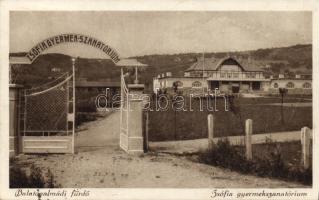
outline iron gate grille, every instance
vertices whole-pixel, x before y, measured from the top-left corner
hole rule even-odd
[[[75,113],[74,104],[74,75],[68,76],[68,72],[53,81],[39,87],[26,90],[24,90],[22,95],[20,95],[20,121],[19,125],[21,142],[21,151],[25,153],[74,153],[74,128],[75,118],[74,111]]]
[[[67,117],[69,105],[70,87],[73,84],[69,84],[71,77],[69,77],[65,74],[49,84],[36,88],[25,90],[24,101],[25,101],[24,116],[25,123],[24,132],[24,136],[37,135],[46,133],[51,134],[68,135],[68,126]],[[52,84],[57,84],[55,85],[51,87]]]

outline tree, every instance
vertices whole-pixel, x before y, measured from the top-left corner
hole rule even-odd
[[[288,93],[288,89],[286,88],[279,88],[279,92],[281,96],[281,121],[283,125],[284,123],[284,115],[283,110],[284,96]]]
[[[174,81],[176,82],[173,82],[173,87],[172,85],[174,93],[177,93],[178,89],[178,81]]]

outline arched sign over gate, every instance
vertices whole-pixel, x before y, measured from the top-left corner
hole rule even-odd
[[[36,45],[27,53],[26,57],[32,62],[44,51],[49,48],[60,44],[67,43],[76,43],[85,44],[91,46],[100,50],[104,53],[109,56],[114,63],[117,63],[120,59],[118,53],[111,47],[107,45],[101,41],[92,37],[80,34],[68,33],[70,34],[62,34],[51,37],[44,40]]]
[[[72,73],[70,74],[67,72],[57,79],[38,87],[25,90],[20,93],[18,102],[20,110],[15,118],[18,122],[16,133],[21,132],[18,136],[19,140],[19,151],[26,153],[74,153],[75,149],[75,117],[76,113],[75,102],[75,58],[72,58]],[[26,59],[30,61],[28,64],[32,63],[43,52],[47,49],[54,46],[65,43],[76,43],[85,44],[99,49],[109,56],[114,63],[121,68],[121,92],[120,147],[127,152],[143,152],[143,146],[142,127],[142,123],[140,119],[136,119],[137,121],[134,126],[134,131],[129,132],[130,116],[141,115],[139,114],[134,115],[123,109],[129,108],[129,93],[124,78],[123,67],[134,66],[137,74],[137,67],[148,66],[138,62],[134,59],[120,59],[118,54],[114,49],[97,39],[80,34],[61,34],[44,40],[33,47],[26,55]],[[139,90],[145,87],[141,84],[137,84]],[[134,102],[137,102],[135,98]]]

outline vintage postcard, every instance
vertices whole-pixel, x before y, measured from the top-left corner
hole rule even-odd
[[[136,1],[65,1],[0,1],[1,19],[1,99],[1,178],[0,199],[47,199],[275,199],[318,199],[318,184],[316,136],[318,101],[318,3],[314,1],[247,2],[246,7],[242,2],[228,1],[219,4],[215,2],[173,1],[158,2],[150,1],[141,4]]]

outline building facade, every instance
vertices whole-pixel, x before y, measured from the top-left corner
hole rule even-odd
[[[288,89],[288,93],[297,94],[311,94],[311,87],[312,83],[311,76],[309,77],[298,75],[294,78],[286,78],[282,75],[277,78],[269,77],[264,76],[264,71],[260,70],[266,67],[265,64],[255,61],[232,58],[233,57],[227,57],[222,59],[211,58],[199,59],[184,72],[184,76],[174,76],[169,72],[164,73],[159,75],[153,79],[153,88],[154,92],[163,91],[172,92],[173,88],[173,84],[178,85],[177,89],[185,94],[192,93],[191,94],[212,92],[216,89],[223,93],[247,93],[274,94],[279,93],[279,88],[283,87]]]
[[[297,74],[295,78],[284,78],[286,77],[281,78],[277,78],[271,79],[271,83],[268,92],[271,94],[278,94],[278,89],[281,88],[287,88],[288,90],[288,94],[310,95],[312,94],[312,80],[309,76],[307,77],[303,77]]]

